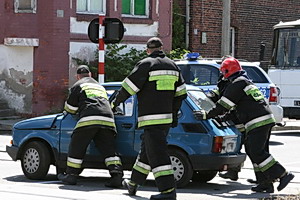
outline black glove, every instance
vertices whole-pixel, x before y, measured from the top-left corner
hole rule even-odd
[[[116,103],[116,99],[114,99],[116,98],[112,99],[111,103],[111,107],[114,114],[115,113],[117,108],[117,107],[120,105]]]
[[[206,111],[202,110],[198,110],[200,111],[194,111],[193,113],[196,120],[206,120],[207,119],[207,115]]]
[[[173,120],[171,126],[172,128],[177,127],[178,123],[178,112],[173,112],[173,116],[172,114],[173,118]]]

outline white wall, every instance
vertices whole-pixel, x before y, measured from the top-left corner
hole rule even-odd
[[[8,46],[4,45],[0,45],[0,98],[6,100],[10,108],[13,108],[22,113],[31,113],[32,89],[32,84],[33,80],[32,76],[33,72],[33,47]]]

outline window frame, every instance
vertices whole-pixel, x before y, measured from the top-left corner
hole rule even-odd
[[[31,9],[20,9],[19,6],[20,3],[18,2],[22,1],[26,1],[24,0],[14,0],[14,12],[17,13],[36,13],[37,9],[37,0],[27,0],[30,1],[31,5]]]
[[[94,10],[93,12],[86,10],[88,11],[77,11],[77,1],[79,0],[76,0],[76,14],[89,14],[87,15],[96,14],[105,14],[106,12],[106,0],[102,0],[102,3],[103,11],[95,12]],[[92,0],[86,0],[86,1],[88,5],[88,9],[90,10],[90,3],[91,5],[90,1]]]
[[[123,14],[121,10],[121,13],[122,17],[138,18],[149,18],[149,4],[150,4],[149,0],[145,0],[145,15],[136,15],[132,12],[134,12],[134,0],[130,0],[130,13],[132,14]],[[122,5],[123,7],[123,3],[122,1]]]

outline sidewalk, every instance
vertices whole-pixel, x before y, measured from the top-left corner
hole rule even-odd
[[[285,126],[282,127],[278,126],[273,127],[272,131],[291,131],[300,130],[300,120],[284,118]],[[17,118],[19,119],[0,119],[0,131],[7,131],[7,132],[11,131],[14,124],[25,119],[19,118]]]

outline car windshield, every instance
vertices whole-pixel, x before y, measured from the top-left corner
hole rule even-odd
[[[189,84],[199,86],[216,85],[220,74],[219,70],[215,67],[210,65],[198,64],[188,64],[184,65],[182,64],[178,64],[182,72],[182,74],[187,84]]]
[[[268,81],[264,74],[257,68],[256,67],[248,66],[244,66],[243,64],[242,68],[246,71],[248,76],[252,81],[254,83],[268,83]]]
[[[203,110],[208,111],[212,109],[215,105],[201,90],[188,90],[188,95],[197,106],[200,109],[205,109]]]

